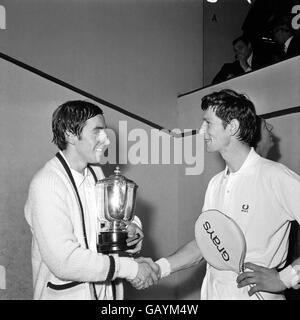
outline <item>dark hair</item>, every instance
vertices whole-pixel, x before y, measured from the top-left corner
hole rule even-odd
[[[228,89],[224,89],[220,91],[212,93],[203,97],[201,106],[202,110],[206,110],[210,108],[214,111],[217,116],[222,120],[224,128],[229,124],[231,120],[236,119],[239,121],[239,130],[237,138],[250,146],[252,142],[254,135],[256,131],[256,113],[254,105],[244,94],[240,94],[232,90]]]
[[[256,116],[256,125],[257,127],[252,140],[251,145],[255,150],[262,137],[262,132],[261,127],[263,122],[265,122],[265,120],[259,116]]]
[[[233,40],[232,45],[234,46],[237,42],[241,41],[248,45],[252,43],[251,42],[249,38],[244,35],[243,35],[241,36],[240,36],[237,38]]]
[[[102,115],[103,111],[97,106],[89,102],[80,100],[75,100],[66,102],[58,107],[54,112],[52,116],[52,127],[53,137],[52,142],[57,145],[60,150],[65,150],[67,146],[67,143],[65,135],[67,131],[79,137],[80,137],[81,133],[86,121],[91,118],[95,117],[97,115]]]
[[[283,29],[291,34],[293,34],[295,30],[293,29],[291,24],[292,16],[288,14],[286,15],[273,17],[275,18],[270,22],[271,26],[271,31],[274,32],[274,30],[279,28]]]

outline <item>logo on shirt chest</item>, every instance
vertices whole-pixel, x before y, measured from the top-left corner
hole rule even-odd
[[[248,213],[249,207],[249,205],[247,204],[243,204],[241,208],[241,212],[246,213]]]

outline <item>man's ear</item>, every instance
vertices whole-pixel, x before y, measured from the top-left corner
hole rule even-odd
[[[229,124],[229,128],[231,136],[235,136],[238,133],[239,129],[239,121],[236,119],[232,119],[234,120],[231,120]]]
[[[77,136],[69,131],[66,131],[65,134],[65,138],[67,142],[68,143],[73,145],[75,141],[76,138],[77,140]]]

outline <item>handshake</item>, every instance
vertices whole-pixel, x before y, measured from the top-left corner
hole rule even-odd
[[[161,273],[160,266],[154,262],[151,258],[147,258],[141,257],[134,260],[138,263],[138,272],[136,276],[133,280],[128,280],[130,284],[134,287],[139,290],[141,289],[145,289],[152,285],[156,284],[160,279],[161,277]]]

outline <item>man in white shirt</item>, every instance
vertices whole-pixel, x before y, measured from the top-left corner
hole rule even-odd
[[[242,230],[246,240],[247,247],[245,267],[250,270],[239,275],[233,271],[219,270],[208,264],[206,273],[201,290],[201,299],[258,299],[254,292],[259,292],[264,299],[284,299],[283,290],[288,287],[296,287],[299,280],[297,264],[300,264],[300,258],[279,272],[285,266],[288,250],[288,238],[292,219],[300,222],[300,177],[283,165],[263,158],[256,153],[251,146],[256,129],[256,117],[254,105],[245,95],[237,93],[231,90],[222,90],[203,97],[201,106],[204,111],[203,123],[201,129],[204,133],[207,152],[219,152],[226,164],[225,170],[214,176],[209,183],[206,193],[202,211],[213,210],[220,211],[234,220]],[[193,266],[204,258],[194,239],[166,258],[162,258],[157,261],[161,269],[161,277],[167,276],[171,273]],[[143,285],[137,285],[137,289],[142,289]],[[246,286],[253,285],[251,289]]]
[[[61,300],[95,300],[123,299],[123,289],[122,282],[118,279],[125,279],[145,282],[146,286],[152,284],[158,280],[158,268],[150,259],[137,262],[133,258],[98,253],[96,241],[98,221],[101,203],[104,199],[99,199],[99,193],[96,188],[96,180],[104,178],[99,162],[109,142],[106,132],[106,124],[101,108],[87,101],[76,100],[66,102],[57,108],[53,114],[52,121],[53,141],[60,150],[34,177],[30,185],[27,201],[25,207],[25,216],[32,232],[32,256],[34,299]],[[129,241],[128,246],[135,245],[133,253],[140,250],[143,236],[140,220],[136,216],[128,228]],[[136,235],[141,236],[134,241]]]

